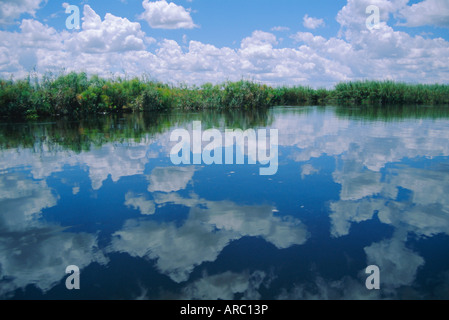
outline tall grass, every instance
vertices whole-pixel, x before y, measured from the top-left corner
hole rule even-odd
[[[339,103],[348,104],[361,104],[384,105],[390,105],[394,104],[399,105],[403,104],[430,105],[438,105],[449,104],[449,85],[441,85],[437,84],[431,85],[398,83],[391,81],[378,82],[376,81],[361,81],[357,82],[350,82],[337,84],[334,91],[334,96]]]
[[[88,77],[85,73],[71,73],[59,76],[45,75],[40,79],[29,77],[22,80],[0,80],[0,118],[26,118],[30,119],[49,116],[83,116],[92,114],[179,109],[245,109],[264,108],[276,105],[303,105],[348,104],[387,105],[396,104],[437,105],[449,105],[449,85],[416,85],[392,82],[362,81],[337,84],[333,90],[317,89],[302,86],[288,87],[272,87],[248,81],[228,82],[216,85],[208,83],[201,86],[172,86],[158,82],[135,78],[131,79],[104,79],[97,76]]]

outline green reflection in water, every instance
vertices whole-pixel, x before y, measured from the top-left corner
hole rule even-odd
[[[243,129],[269,126],[273,121],[273,114],[267,109],[259,109],[255,110],[228,110],[220,112],[208,110],[196,113],[190,112],[158,112],[100,116],[78,121],[70,121],[66,119],[44,122],[10,123],[0,124],[0,149],[7,149],[20,147],[38,149],[45,144],[50,150],[62,147],[76,152],[87,151],[94,147],[100,147],[106,143],[113,142],[121,143],[130,141],[139,142],[145,137],[164,132],[174,127],[187,125],[195,120],[201,121],[204,129],[216,127],[236,128]]]
[[[404,106],[399,106],[395,105],[393,106],[371,106],[349,107],[342,107],[340,106],[335,108],[336,115],[342,118],[351,119],[361,119],[371,121],[382,121],[386,122],[393,121],[398,121],[408,119],[412,120],[415,119],[447,119],[449,116],[449,106],[418,106],[414,105]]]

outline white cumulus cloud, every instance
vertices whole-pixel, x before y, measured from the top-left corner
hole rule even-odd
[[[277,38],[275,34],[261,30],[255,30],[240,41],[240,45],[235,48],[214,46],[211,42],[189,41],[189,36],[179,43],[171,38],[157,41],[142,30],[140,23],[107,13],[103,19],[88,5],[84,5],[83,24],[78,32],[59,31],[34,19],[22,19],[19,31],[0,31],[0,78],[22,78],[35,67],[38,73],[57,72],[63,69],[108,77],[112,75],[123,76],[124,72],[129,76],[140,76],[144,73],[151,74],[154,79],[173,84],[183,83],[192,84],[201,84],[206,82],[219,83],[226,81],[237,81],[243,78],[271,85],[301,85],[330,88],[342,81],[370,79],[428,83],[446,83],[449,76],[449,42],[442,38],[426,38],[395,29],[391,17],[402,19],[411,26],[416,20],[413,11],[419,7],[409,6],[407,0],[348,0],[346,5],[338,12],[336,18],[341,27],[335,36],[318,36],[311,32],[298,32],[288,36],[295,41],[291,46],[282,46],[287,42]],[[143,2],[145,9],[140,18],[146,20],[155,28],[195,28],[190,12],[183,7],[166,1],[147,1]],[[366,28],[366,7],[373,4],[380,8],[381,21],[378,29],[370,30]],[[433,0],[419,2],[422,14],[429,20],[435,12]],[[316,19],[306,16],[311,26],[321,25]],[[286,27],[274,27],[272,32],[287,31]],[[440,13],[444,16],[446,6],[442,6]]]
[[[404,23],[406,26],[415,27],[428,25],[432,25],[442,27],[449,27],[449,1],[445,0],[426,0],[406,7],[401,10],[400,15],[407,21]]]
[[[323,19],[321,19],[310,17],[306,14],[303,19],[303,26],[309,29],[316,29],[325,25],[325,23]]]
[[[140,23],[130,22],[129,19],[117,17],[109,13],[107,13],[103,21],[100,17],[89,5],[85,5],[84,7],[82,28],[80,32],[74,34],[72,38],[66,41],[67,49],[71,51],[75,50],[79,52],[88,53],[120,52],[145,50],[147,40],[145,34],[141,29]]]
[[[140,16],[140,19],[146,20],[152,28],[167,29],[191,29],[196,27],[190,14],[190,12],[183,7],[172,2],[169,3],[165,0],[157,1],[153,2],[148,0],[144,0],[142,4],[145,10]]]
[[[19,18],[22,14],[27,13],[33,16],[38,8],[39,9],[41,3],[45,1],[42,0],[2,0],[0,3],[0,26],[8,25],[13,23],[15,19]]]

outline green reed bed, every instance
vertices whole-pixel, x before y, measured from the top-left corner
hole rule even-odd
[[[81,116],[93,114],[158,110],[189,109],[245,109],[264,108],[276,105],[319,105],[332,104],[345,105],[349,104],[358,105],[362,104],[373,105],[409,104],[424,105],[449,105],[449,85],[417,85],[392,82],[362,81],[337,84],[332,90],[310,88],[301,86],[289,87],[272,87],[249,81],[227,82],[216,85],[208,83],[201,86],[191,86],[183,85],[175,86],[145,79],[125,79],[121,78],[111,79],[104,79],[97,76],[88,76],[84,73],[70,73],[65,75],[55,76],[47,75],[39,79],[31,77],[21,80],[0,80],[0,118],[26,118],[30,119],[51,116]]]
[[[407,104],[426,105],[442,105],[449,104],[449,85],[432,84],[432,85],[399,83],[391,81],[377,82],[379,81],[360,81],[358,82],[350,82],[337,84],[333,93],[336,101],[340,103],[351,104],[395,105]]]

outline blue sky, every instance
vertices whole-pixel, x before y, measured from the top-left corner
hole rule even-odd
[[[305,1],[291,0],[248,0],[244,1],[234,0],[197,0],[191,1],[181,0],[173,2],[190,10],[192,18],[199,27],[190,30],[182,29],[153,29],[148,24],[141,20],[142,29],[149,35],[158,39],[169,38],[181,41],[184,34],[190,39],[210,43],[219,47],[225,46],[238,47],[241,39],[250,35],[255,30],[261,30],[269,32],[273,27],[280,26],[288,27],[293,31],[307,30],[303,25],[303,19],[304,15],[322,18],[326,21],[326,26],[317,30],[317,34],[325,36],[334,36],[340,25],[335,20],[335,15],[345,4],[346,0],[336,0],[332,1],[326,0]],[[138,16],[143,12],[142,0],[129,0],[125,1],[114,0],[110,1],[64,1],[72,5],[76,5],[82,9],[84,4],[88,4],[103,18],[108,12],[121,17],[125,17],[132,21],[139,21]],[[62,6],[63,1],[50,1],[36,12],[36,18],[61,31],[65,28],[65,21],[69,15],[65,13],[65,10]],[[21,18],[33,18],[28,13]]]
[[[449,75],[449,0],[321,0],[309,1],[287,0],[188,0],[164,1],[134,0],[88,1],[0,0],[0,76],[21,78],[33,69],[41,74],[50,71],[83,71],[107,76],[125,74],[138,77],[143,73],[163,82],[198,84],[204,82],[218,82],[246,78],[273,85],[310,85],[314,87],[330,87],[341,81],[364,79],[390,79],[409,82],[447,82]],[[81,30],[67,30],[65,7],[70,4],[78,6],[81,12]],[[380,22],[377,29],[369,30],[366,26],[366,8],[370,5],[378,6],[380,14]]]

